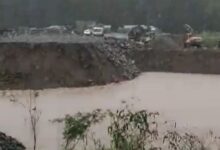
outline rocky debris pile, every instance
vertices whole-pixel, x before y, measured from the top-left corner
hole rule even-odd
[[[0,150],[24,150],[26,149],[24,145],[23,144],[19,142],[15,139],[10,136],[8,136],[4,133],[0,132]]]
[[[123,76],[127,79],[132,79],[136,77],[140,72],[140,71],[135,64],[135,61],[129,57],[130,48],[131,48],[130,44],[126,41],[125,40],[121,41],[115,40],[107,40],[103,43],[97,44],[98,50],[102,52],[116,67],[121,68],[120,70],[122,71]]]

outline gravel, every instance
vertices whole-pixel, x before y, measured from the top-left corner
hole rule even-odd
[[[122,70],[123,76],[128,79],[132,79],[136,77],[140,72],[140,71],[135,64],[135,61],[130,58],[129,55],[131,48],[130,44],[126,41],[111,40],[107,40],[103,43],[101,43],[97,44],[98,50],[105,54],[110,61],[117,67],[122,68],[119,70]]]

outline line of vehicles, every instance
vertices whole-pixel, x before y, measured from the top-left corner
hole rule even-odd
[[[83,28],[86,30],[80,30],[82,31],[78,33],[80,34],[78,35],[103,37],[105,39],[127,40],[129,40],[142,43],[147,44],[154,39],[157,35],[161,36],[161,31],[157,28],[153,26],[139,25],[125,25],[119,28],[116,32],[112,32],[111,27],[111,25],[101,25],[97,24],[92,26],[87,26],[87,28]],[[26,27],[14,29],[0,29],[0,36],[11,37],[9,36],[14,36],[22,34],[36,35],[43,34],[76,34],[73,26],[64,26],[55,25],[51,26],[42,28],[33,28],[35,27],[30,28]],[[186,24],[184,25],[185,31],[184,39],[183,43],[185,48],[192,47],[196,47],[200,48],[203,44],[203,40],[201,36],[196,35],[193,29],[190,25]]]
[[[104,37],[104,39],[108,39],[123,40],[131,40],[136,42],[140,42],[144,44],[148,44],[155,36],[157,32],[160,32],[159,29],[153,26],[139,25],[124,25],[124,26],[118,29],[119,30],[115,32],[111,32],[111,26],[95,26],[91,28],[87,29],[86,28],[83,32],[83,35],[88,36],[97,36]]]

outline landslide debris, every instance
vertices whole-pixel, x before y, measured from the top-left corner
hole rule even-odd
[[[124,41],[120,41],[114,40],[113,41],[109,40],[104,43],[100,44],[97,44],[98,50],[104,54],[106,57],[107,55],[108,60],[113,63],[115,67],[120,68],[122,75],[127,79],[132,79],[136,77],[140,72],[140,71],[135,64],[135,61],[129,57],[129,52],[130,54],[131,47],[128,42]]]

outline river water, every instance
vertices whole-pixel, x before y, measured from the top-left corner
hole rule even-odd
[[[180,128],[187,128],[204,131],[213,130],[218,134],[220,134],[220,119],[218,118],[220,113],[220,75],[181,74],[171,73],[153,73],[144,73],[136,79],[117,84],[112,84],[104,86],[100,86],[87,88],[69,88],[51,89],[39,91],[39,96],[36,100],[36,104],[37,108],[40,112],[40,118],[37,125],[38,149],[43,150],[61,150],[63,125],[61,124],[54,124],[48,121],[57,118],[61,118],[68,114],[74,114],[79,111],[90,111],[97,108],[106,109],[116,109],[122,106],[122,101],[126,101],[130,104],[133,104],[135,108],[143,108],[152,111],[159,111],[162,116],[170,120],[175,120]],[[30,126],[30,120],[28,114],[27,104],[29,97],[29,91],[8,91],[4,92],[1,92],[0,101],[0,130],[18,139],[26,145],[28,149],[31,149],[32,143],[32,136]],[[13,94],[17,102],[15,103],[10,101]],[[20,104],[26,105],[24,107]]]

